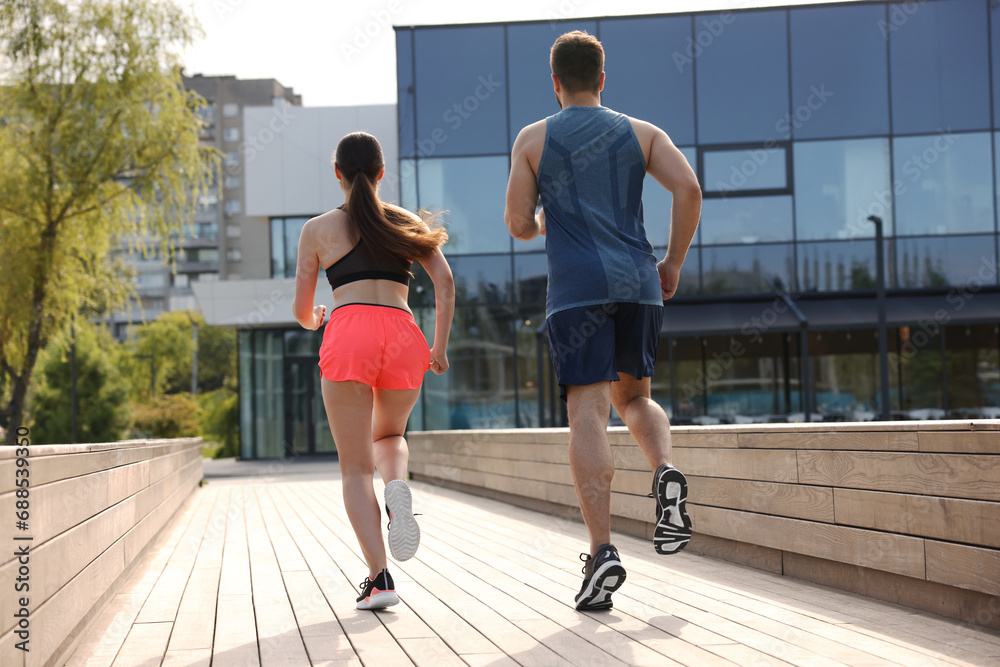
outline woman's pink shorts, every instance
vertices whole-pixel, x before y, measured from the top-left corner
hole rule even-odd
[[[396,307],[366,304],[347,304],[334,309],[326,325],[319,355],[319,364],[323,378],[332,381],[358,381],[378,389],[414,389],[420,387],[425,373],[430,367],[430,350],[423,334],[408,311]]]

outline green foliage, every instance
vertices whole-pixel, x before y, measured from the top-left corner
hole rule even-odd
[[[138,329],[130,358],[126,360],[127,374],[131,381],[134,394],[148,396],[151,388],[151,376],[155,361],[156,386],[154,394],[191,392],[191,372],[194,347],[192,329],[193,324],[198,325],[198,392],[202,393],[222,388],[228,380],[237,378],[236,332],[225,328],[205,325],[203,316],[199,313],[176,311],[164,313],[154,322],[144,324]]]
[[[108,333],[85,322],[78,322],[75,327],[77,391],[77,443],[114,442],[123,437],[130,422],[128,395],[128,384],[118,371],[119,346]],[[70,337],[54,338],[40,356],[38,377],[31,396],[31,411],[34,423],[33,440],[40,444],[64,444],[72,442],[72,406]]]
[[[201,405],[203,410],[202,429],[202,434],[205,438],[219,443],[220,447],[214,454],[214,458],[225,458],[239,456],[239,402],[237,392],[230,388],[221,388],[214,391],[201,395]]]
[[[133,438],[164,438],[197,437],[200,433],[201,410],[196,400],[188,393],[179,393],[156,396],[144,402],[137,402],[133,404],[134,417]]]
[[[202,122],[196,110],[204,101],[183,87],[176,52],[199,32],[194,18],[169,0],[5,0],[0,6],[0,168],[0,366],[0,424],[9,427],[8,443],[23,419],[24,404],[40,350],[65,328],[65,315],[89,308],[115,308],[125,305],[130,287],[112,257],[124,238],[143,253],[155,248],[169,258],[171,235],[180,230],[207,189],[217,159],[214,150],[201,147],[198,135]]]

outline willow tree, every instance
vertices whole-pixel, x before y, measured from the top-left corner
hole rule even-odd
[[[0,0],[0,347],[0,424],[8,430],[7,443],[12,443],[17,428],[24,422],[24,404],[40,349],[69,322],[70,316],[99,302],[112,307],[123,306],[131,289],[112,259],[125,242],[144,252],[160,250],[169,257],[171,237],[179,232],[209,183],[214,155],[199,145],[201,99],[183,88],[177,54],[200,31],[195,20],[178,7],[164,0]]]

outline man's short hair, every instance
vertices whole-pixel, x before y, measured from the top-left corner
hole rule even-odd
[[[552,46],[550,54],[550,64],[553,72],[568,93],[585,92],[599,93],[600,77],[604,70],[604,50],[598,38],[583,31],[576,30],[561,35]]]

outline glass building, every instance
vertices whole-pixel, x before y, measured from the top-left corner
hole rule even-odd
[[[997,102],[1000,91],[1000,11],[987,0],[931,0],[919,3],[864,2],[723,12],[481,25],[396,27],[401,196],[404,207],[445,212],[451,238],[445,249],[456,278],[458,299],[448,374],[429,377],[410,427],[424,429],[515,427],[565,424],[539,327],[543,323],[546,276],[544,238],[525,243],[511,239],[502,221],[511,145],[521,127],[557,112],[547,59],[552,42],[561,33],[579,28],[599,37],[607,53],[603,105],[663,127],[696,170],[704,192],[702,220],[684,269],[678,295],[667,304],[653,394],[678,423],[866,419],[881,411],[877,326],[875,216],[884,220],[890,412],[894,418],[996,416],[1000,411],[1000,296],[997,289]],[[647,176],[643,195],[646,232],[661,258],[668,238],[670,194]],[[432,285],[419,279],[411,303],[426,333],[433,334]],[[789,292],[800,316],[779,295]]]
[[[997,180],[1000,175],[1000,9],[988,0],[927,0],[923,2],[864,2],[580,20],[437,26],[396,27],[398,106],[398,196],[403,207],[442,212],[451,237],[444,249],[456,278],[457,303],[446,375],[428,374],[410,429],[510,428],[566,424],[542,331],[547,274],[543,237],[526,243],[510,238],[503,219],[511,146],[521,127],[557,112],[548,62],[550,46],[561,33],[579,28],[598,36],[606,50],[604,105],[663,127],[696,170],[704,195],[701,223],[683,270],[678,295],[667,303],[652,393],[676,423],[724,423],[875,419],[883,413],[876,295],[878,252],[884,258],[888,404],[885,412],[894,419],[1000,417],[1000,286],[998,282]],[[317,362],[320,333],[260,328],[240,333],[243,457],[334,451],[319,398]],[[270,219],[272,277],[287,280],[294,272],[297,235],[307,211],[301,208]],[[668,238],[671,195],[649,177],[642,196],[646,233],[661,258]],[[433,286],[417,265],[410,302],[418,323],[430,339],[434,326]],[[883,220],[884,243],[877,248],[872,215]]]

